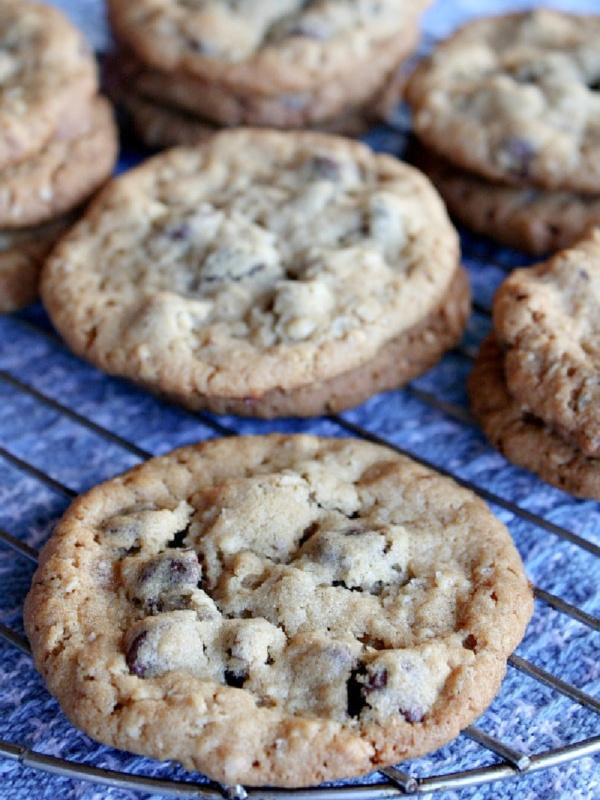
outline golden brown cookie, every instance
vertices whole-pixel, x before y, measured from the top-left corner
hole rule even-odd
[[[494,300],[494,328],[499,342],[504,350],[505,377],[509,391],[524,411],[532,412],[589,456],[598,457],[600,453],[600,390],[598,383],[600,364],[600,230],[596,228],[573,246],[556,254],[548,260],[532,267],[514,271],[501,286]]]
[[[263,397],[308,390],[368,365],[394,340],[437,314],[458,274],[458,239],[437,193],[422,174],[390,156],[373,153],[366,145],[345,138],[315,133],[243,129],[220,132],[203,145],[163,153],[112,182],[48,261],[42,279],[42,298],[55,325],[72,349],[109,373],[126,376],[191,408],[221,408],[223,403],[236,403],[250,414]],[[447,340],[457,340],[455,324]]]
[[[118,151],[118,135],[111,106],[106,99],[96,96],[89,104],[89,115],[87,121],[75,134],[63,135],[53,138],[37,153],[25,160],[0,170],[0,227],[9,229],[27,227],[43,223],[67,212],[84,201],[111,175],[116,162]]]
[[[73,503],[44,550],[25,605],[25,623],[38,669],[70,720],[101,742],[161,759],[176,760],[223,783],[299,787],[365,773],[438,748],[476,718],[498,691],[510,652],[519,643],[532,610],[532,595],[519,557],[506,529],[475,494],[388,449],[358,440],[274,435],[220,439],[174,451],[93,489]]]
[[[600,459],[587,456],[574,444],[560,435],[534,414],[524,411],[521,405],[511,396],[506,385],[504,356],[501,348],[493,335],[487,338],[482,345],[474,367],[469,377],[469,394],[472,411],[492,445],[510,461],[536,474],[543,480],[580,498],[600,500]]]
[[[407,98],[413,110],[414,129],[421,141],[448,160],[493,181],[594,194],[600,194],[600,97],[598,91],[598,77],[600,73],[600,15],[578,15],[541,8],[522,13],[473,19],[437,47],[419,64],[407,87]]]
[[[32,156],[61,130],[65,131],[66,121],[78,122],[75,109],[81,106],[85,108],[98,87],[96,61],[81,35],[59,10],[49,4],[34,1],[4,0],[0,4],[0,168]]]

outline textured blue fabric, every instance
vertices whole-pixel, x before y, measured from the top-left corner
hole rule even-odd
[[[36,305],[23,313],[0,317],[0,499],[0,527],[30,545],[39,548],[73,495],[137,463],[144,454],[126,446],[127,441],[146,453],[157,454],[186,443],[218,435],[207,416],[197,416],[160,401],[122,381],[109,378],[72,356],[52,335],[42,309]],[[600,559],[585,548],[556,535],[551,526],[562,526],[586,542],[600,546],[599,504],[575,500],[508,463],[488,445],[466,414],[465,380],[473,353],[489,326],[489,316],[481,310],[472,315],[461,352],[451,353],[435,368],[404,390],[380,395],[337,419],[256,421],[227,417],[211,418],[236,432],[301,431],[337,436],[360,429],[381,438],[489,492],[496,500],[491,507],[510,529],[533,583],[594,615],[600,616]],[[0,639],[0,738],[42,753],[111,769],[173,780],[201,780],[178,767],[123,753],[97,744],[67,722],[25,654]],[[600,735],[600,716],[511,667],[499,695],[476,725],[530,755]],[[600,634],[537,600],[532,621],[518,655],[596,697],[600,696]],[[593,800],[600,797],[600,759],[587,756],[555,768],[472,788],[435,793],[444,800]],[[153,796],[49,775],[0,757],[0,799],[126,800]],[[480,309],[488,309],[496,286],[512,267],[526,263],[525,257],[464,234],[464,259]],[[529,7],[534,4],[504,0],[437,0],[423,17],[424,41],[444,36],[472,15]],[[0,621],[22,634],[21,610],[34,565],[0,544]],[[465,736],[429,756],[401,766],[417,778],[486,766],[498,759]],[[96,0],[64,0],[58,3],[86,33],[97,50],[106,47],[108,36],[102,4]],[[403,138],[390,129],[377,129],[368,139],[377,148],[399,153]],[[599,0],[547,2],[548,6],[600,13]],[[512,502],[536,516],[528,519],[515,512]],[[79,416],[99,426],[98,432],[81,422]],[[43,474],[22,468],[19,459]],[[101,430],[113,432],[117,438],[110,441]],[[440,405],[427,401],[432,394]]]

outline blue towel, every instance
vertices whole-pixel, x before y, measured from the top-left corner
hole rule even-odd
[[[51,336],[43,310],[37,305],[21,313],[0,318],[0,445],[9,455],[0,451],[0,527],[34,548],[39,548],[74,495],[138,463],[141,454],[123,444],[124,440],[153,455],[217,434],[208,417],[200,418],[158,400],[124,382],[107,377],[75,358]],[[598,503],[577,501],[506,462],[459,412],[466,410],[465,379],[471,365],[470,356],[489,327],[489,314],[473,312],[462,351],[448,354],[440,364],[405,390],[382,394],[337,419],[258,421],[221,417],[217,421],[240,434],[280,430],[340,436],[357,429],[375,435],[489,492],[493,510],[509,527],[532,583],[595,616],[600,616],[600,559],[590,549],[600,546],[600,516]],[[99,745],[70,725],[44,687],[28,655],[0,639],[0,738],[41,753],[112,770],[176,781],[203,780],[178,767],[135,756]],[[600,735],[600,715],[567,698],[511,665],[498,696],[476,726],[531,757]],[[525,639],[516,652],[519,657],[598,698],[600,691],[600,634],[538,599]],[[600,797],[600,759],[587,755],[558,766],[472,788],[447,790],[431,795],[446,800],[590,800]],[[0,756],[0,800],[66,800],[127,799],[161,796],[73,780],[32,769]],[[475,296],[481,308],[488,308],[495,288],[512,268],[527,262],[522,256],[463,233],[463,249]],[[420,778],[485,767],[499,759],[463,734],[457,740],[429,756],[400,766],[403,771]],[[34,565],[2,544],[0,548],[0,620],[19,634],[23,633],[21,611]],[[439,0],[423,16],[424,41],[446,36],[459,24],[474,15],[531,7],[532,3],[491,0]],[[105,48],[109,39],[102,4],[96,0],[65,0],[56,3],[84,30],[97,51]],[[373,146],[399,153],[404,137],[391,128],[379,128],[368,137]],[[546,0],[546,6],[600,13],[599,0]],[[113,441],[81,422],[77,414],[116,435]],[[570,541],[559,534],[562,528],[574,534]],[[530,518],[516,511],[514,504],[532,514]],[[41,473],[22,468],[20,459]],[[35,393],[61,404],[57,408]],[[434,396],[442,405],[431,404],[427,396]],[[383,780],[375,773],[366,783]]]

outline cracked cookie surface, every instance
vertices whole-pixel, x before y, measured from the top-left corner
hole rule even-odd
[[[600,388],[597,383],[600,366],[600,324],[598,318],[600,303],[600,229],[594,227],[587,235],[574,245],[540,264],[513,272],[500,287],[494,300],[494,329],[504,352],[504,369],[507,386],[512,396],[525,412],[530,411],[559,433],[562,438],[573,442],[586,456],[600,456]]]
[[[25,622],[37,665],[70,719],[100,741],[163,759],[175,759],[226,784],[301,786],[361,774],[434,749],[454,737],[484,709],[499,688],[508,656],[521,639],[533,605],[523,567],[506,529],[474,494],[386,448],[359,440],[276,435],[215,440],[174,451],[93,489],[73,503],[43,551],[25,609]]]
[[[85,106],[97,89],[98,83],[95,59],[78,30],[52,5],[32,1],[4,0],[0,5],[0,167],[20,161],[38,151],[59,131],[68,132],[68,125],[76,122],[74,111],[80,103]]]
[[[527,13],[477,19],[469,23],[440,45],[417,68],[407,87],[407,97],[412,107],[415,131],[423,142],[455,164],[497,181],[565,189],[597,194],[600,186],[600,92],[600,16],[584,16],[543,9],[536,9]]]
[[[257,400],[270,391],[292,391],[364,366],[389,342],[429,317],[447,294],[458,269],[458,239],[437,193],[423,175],[389,155],[375,154],[363,144],[324,134],[243,129],[218,134],[203,146],[166,152],[109,184],[47,262],[42,278],[42,299],[56,326],[72,349],[109,373],[124,375],[193,408],[211,407],[224,399]]]

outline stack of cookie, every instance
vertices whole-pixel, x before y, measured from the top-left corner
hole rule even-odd
[[[365,113],[418,41],[418,16],[429,0],[386,0],[376,3],[348,0],[253,0],[239,4],[216,0],[196,4],[175,0],[160,3],[155,0],[108,0],[109,17],[118,49],[111,61],[112,82],[117,96],[131,114],[137,131],[152,146],[193,143],[209,136],[220,126],[245,125],[290,128],[317,127],[340,133],[365,132]]]
[[[255,416],[313,415],[346,409],[381,391],[397,387],[429,368],[461,338],[470,308],[469,282],[459,260],[458,238],[439,196],[424,175],[390,155],[378,154],[353,139],[316,132],[239,128],[218,132],[202,145],[167,150],[110,182],[84,217],[59,244],[44,267],[41,288],[42,300],[55,325],[72,349],[109,373],[125,376],[190,408]]]
[[[510,460],[536,473],[546,481],[579,496],[600,500],[600,389],[598,382],[600,365],[600,229],[593,229],[574,246],[535,266],[514,271],[498,290],[494,300],[494,330],[483,344],[469,382],[469,390],[473,411],[491,442]]]
[[[579,238],[590,224],[600,223],[600,101],[598,91],[600,76],[600,16],[582,16],[539,8],[531,12],[478,19],[465,25],[418,66],[407,86],[406,95],[414,113],[414,129],[422,147],[417,164],[429,174],[446,201],[452,215],[463,224],[502,243],[538,255],[569,246]]]
[[[98,83],[95,59],[78,31],[53,6],[17,0],[1,0],[0,10],[0,311],[10,311],[32,302],[37,294],[37,277],[41,261],[61,232],[70,224],[71,214],[112,172],[117,153],[117,136],[110,104],[97,95]]]

